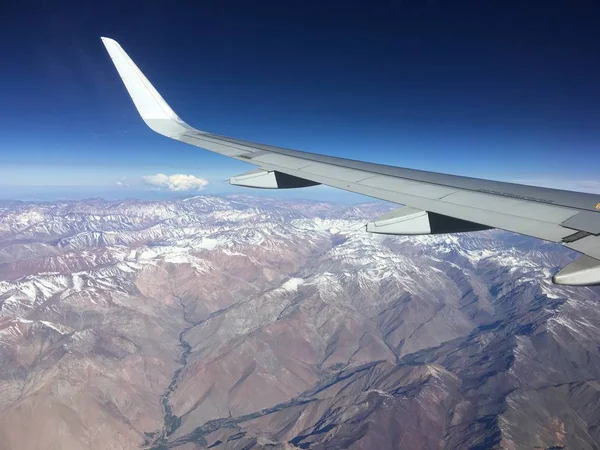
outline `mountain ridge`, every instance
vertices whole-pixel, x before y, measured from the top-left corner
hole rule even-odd
[[[6,363],[0,371],[0,436],[14,448],[39,448],[40,442],[71,448],[308,448],[516,448],[572,446],[592,449],[598,442],[596,415],[585,404],[596,402],[600,378],[598,289],[555,286],[549,280],[553,270],[568,263],[575,256],[560,246],[495,230],[451,235],[392,237],[367,234],[362,225],[392,207],[381,203],[345,207],[324,202],[275,200],[248,197],[199,197],[165,201],[21,203],[0,205],[0,354]]]

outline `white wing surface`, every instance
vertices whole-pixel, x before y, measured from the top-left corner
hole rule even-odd
[[[407,206],[393,213],[367,224],[367,231],[388,234],[422,234],[472,231],[490,228],[498,228],[558,243],[585,254],[553,277],[555,284],[588,285],[600,284],[600,195],[537,187],[430,172],[371,163],[270,146],[217,135],[195,129],[179,118],[117,42],[108,38],[101,38],[141,117],[150,128],[165,136],[257,166],[257,170],[230,178],[230,184],[261,188],[293,188],[323,184]]]

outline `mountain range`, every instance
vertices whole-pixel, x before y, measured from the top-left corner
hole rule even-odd
[[[394,207],[385,203],[350,205],[244,196],[199,197],[156,201],[4,202],[0,208],[0,449],[296,449],[523,449],[600,449],[600,288],[552,286],[551,275],[576,257],[564,247],[496,230],[436,236],[387,236],[365,233],[364,224]]]

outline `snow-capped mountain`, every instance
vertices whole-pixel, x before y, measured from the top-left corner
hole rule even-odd
[[[378,203],[350,207],[317,202],[274,200],[242,196],[200,197],[169,201],[18,203],[0,206],[0,431],[7,448],[115,448],[344,448],[595,448],[600,439],[594,406],[600,394],[600,314],[598,289],[552,286],[552,272],[574,257],[559,246],[495,230],[454,235],[390,237],[365,233],[365,222],[385,213],[392,206]]]

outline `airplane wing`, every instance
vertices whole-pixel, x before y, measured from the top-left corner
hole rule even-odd
[[[257,170],[230,178],[230,184],[261,188],[294,188],[322,184],[407,206],[369,223],[365,228],[370,232],[388,234],[432,234],[498,228],[562,244],[584,254],[553,276],[554,283],[573,285],[600,285],[600,195],[537,187],[423,171],[358,161],[265,145],[213,134],[195,129],[179,118],[117,42],[104,36],[102,40],[141,117],[151,129],[165,136],[257,166]]]

